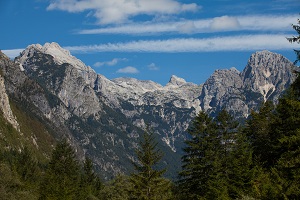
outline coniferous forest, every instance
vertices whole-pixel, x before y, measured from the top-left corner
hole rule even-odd
[[[300,199],[300,76],[297,76],[296,80],[279,100],[277,104],[268,101],[263,104],[257,112],[253,111],[246,121],[242,123],[236,121],[226,110],[222,110],[214,119],[206,113],[201,111],[192,121],[188,130],[189,138],[185,143],[184,154],[182,158],[182,168],[176,180],[169,180],[163,176],[167,169],[161,169],[157,166],[164,155],[158,148],[151,127],[147,128],[136,151],[137,160],[132,163],[135,170],[129,175],[119,175],[109,181],[105,181],[94,170],[92,161],[87,157],[82,163],[77,158],[75,152],[65,138],[57,143],[48,161],[40,161],[34,157],[30,150],[25,147],[20,151],[14,150],[3,150],[0,154],[0,199],[60,199],[64,200],[71,199],[146,199],[251,199]],[[300,36],[287,39],[291,42],[300,42]],[[300,34],[300,21],[298,25],[292,27]],[[300,52],[296,50],[297,58],[296,63],[300,58]]]

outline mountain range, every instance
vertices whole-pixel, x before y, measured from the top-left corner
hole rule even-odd
[[[189,125],[198,112],[202,110],[214,117],[220,110],[225,109],[239,121],[244,121],[249,115],[252,110],[256,111],[263,102],[270,100],[276,103],[278,99],[295,79],[293,63],[281,55],[267,51],[256,52],[251,55],[245,68],[241,72],[234,68],[229,69],[217,70],[202,84],[189,83],[177,76],[173,75],[165,86],[151,81],[138,80],[133,78],[119,78],[110,80],[95,71],[55,43],[47,43],[43,45],[35,44],[27,47],[19,56],[12,60],[0,52],[0,123],[2,127],[0,131],[0,144],[2,149],[20,148],[28,144],[41,158],[48,159],[56,139],[67,138],[76,151],[78,158],[82,159],[86,156],[90,157],[98,171],[108,180],[118,173],[130,173],[132,169],[132,164],[136,159],[134,151],[138,146],[140,136],[148,124],[156,135],[159,148],[165,153],[161,166],[166,166],[168,170],[167,176],[174,178],[181,165],[180,160]]]

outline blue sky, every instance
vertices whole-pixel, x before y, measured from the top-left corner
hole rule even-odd
[[[31,44],[43,44],[47,42],[56,42],[61,46],[69,50],[75,56],[94,69],[98,73],[102,74],[111,79],[118,77],[132,77],[144,80],[152,80],[164,85],[168,82],[171,75],[176,75],[194,83],[201,84],[217,69],[236,67],[240,72],[245,67],[251,54],[257,51],[266,50],[282,54],[291,60],[295,60],[294,48],[299,48],[299,44],[290,44],[285,38],[297,34],[290,26],[297,23],[297,19],[300,18],[300,4],[299,0],[193,0],[28,0],[24,1],[16,0],[0,0],[1,29],[0,34],[0,49],[11,57],[19,54],[20,50]]]

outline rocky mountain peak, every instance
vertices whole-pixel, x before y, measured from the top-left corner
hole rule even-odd
[[[51,55],[53,58],[54,62],[60,65],[66,63],[71,65],[77,69],[83,71],[93,71],[90,67],[86,66],[82,61],[71,55],[69,51],[63,48],[58,44],[54,42],[50,43],[45,43],[43,46],[39,44],[34,44],[30,45],[22,52],[20,56],[16,58],[16,59],[20,64],[21,69],[25,64],[26,66],[26,62],[29,58],[33,57],[35,52],[39,52],[45,54]]]
[[[244,87],[258,93],[262,94],[265,102],[270,96],[275,96],[277,99],[281,92],[282,88],[286,88],[289,84],[290,85],[292,80],[294,80],[292,72],[293,65],[288,59],[283,56],[279,54],[264,50],[265,51],[260,51],[252,54],[249,60],[247,65],[243,71],[241,75],[244,83]]]
[[[264,71],[265,72],[265,76],[267,77],[271,75],[270,72],[276,70],[274,71],[285,69],[286,66],[284,65],[287,63],[291,63],[285,57],[279,54],[275,53],[265,50],[257,52],[256,52],[251,55],[247,65],[244,71],[249,71],[249,67],[254,72]],[[278,63],[284,63],[283,65]]]
[[[183,78],[178,77],[174,75],[172,75],[167,85],[168,86],[181,86],[187,83]]]

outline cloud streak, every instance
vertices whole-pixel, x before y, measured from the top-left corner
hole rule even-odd
[[[275,34],[259,34],[257,35],[241,35],[224,37],[202,38],[182,38],[163,40],[141,40],[119,43],[110,43],[95,45],[69,46],[62,47],[69,50],[74,54],[80,54],[100,52],[134,52],[163,53],[193,52],[217,52],[240,51],[276,50],[290,50],[299,48],[297,43],[289,43],[286,38],[291,35]],[[23,49],[13,49],[9,50],[3,50],[1,51],[11,58],[18,56]],[[117,61],[113,59],[112,61],[100,62],[96,65],[100,66],[105,64],[112,65]]]
[[[129,18],[143,14],[152,16],[159,15],[170,15],[185,12],[197,11],[200,7],[195,3],[187,4],[183,4],[175,0],[151,0],[153,1],[145,0],[128,0],[124,1],[116,0],[87,0],[83,1],[77,0],[53,0],[47,8],[47,10],[60,10],[74,13],[77,12],[89,11],[93,11],[93,16],[97,18],[99,24],[110,24],[128,22]]]
[[[267,49],[268,50],[279,50],[292,49],[297,47],[297,45],[289,43],[286,39],[286,35],[281,35],[262,34],[258,35],[244,35],[224,37],[204,38],[205,39],[191,38],[183,38],[163,40],[141,40],[124,43],[110,43],[97,45],[77,46],[64,47],[69,50],[73,53],[80,53],[103,52],[145,52],[164,53],[187,52],[211,52],[234,51],[254,51]]]
[[[119,69],[118,71],[117,69],[117,73],[121,73],[132,74],[136,74],[140,72],[136,69],[136,68],[131,66],[127,66],[127,67]]]
[[[115,58],[110,61],[101,62],[97,62],[92,66],[96,67],[107,66],[112,66],[116,65],[121,61],[125,61],[128,59],[124,58]]]
[[[300,16],[296,15],[254,15],[250,16],[225,16],[207,19],[193,20],[184,20],[173,22],[150,22],[130,24],[94,29],[88,29],[80,30],[75,33],[80,34],[121,34],[136,35],[142,34],[146,35],[149,34],[188,33],[205,33],[225,31],[282,31],[291,30],[291,23],[296,23],[296,19]]]

